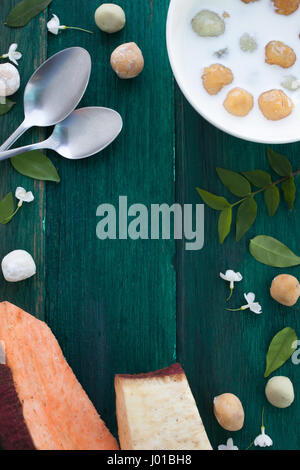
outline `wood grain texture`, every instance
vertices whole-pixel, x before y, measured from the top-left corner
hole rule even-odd
[[[21,186],[33,192],[36,199],[35,203],[24,205],[12,222],[5,226],[0,225],[0,258],[15,249],[24,249],[30,252],[36,261],[38,274],[30,280],[16,284],[10,284],[1,279],[0,284],[1,300],[8,300],[29,311],[40,318],[44,318],[45,286],[45,240],[43,228],[43,222],[45,214],[45,184],[31,179],[21,175],[14,170],[9,160],[1,162],[0,181],[0,198],[4,197],[8,192],[14,193],[17,186]],[[17,103],[11,112],[1,117],[0,136],[1,143],[8,138],[24,119],[23,104],[23,92],[27,82],[35,69],[46,59],[46,40],[47,36],[46,29],[46,13],[42,13],[23,29],[10,29],[3,24],[11,8],[16,4],[16,0],[7,0],[0,3],[0,26],[1,48],[0,55],[7,52],[9,45],[14,42],[18,44],[23,56],[19,63],[19,68],[21,79],[21,88],[11,99]],[[26,134],[17,144],[28,144],[34,142],[43,137],[44,133],[43,129],[34,129]]]
[[[109,427],[116,434],[113,377],[115,373],[139,373],[167,366],[179,359],[185,369],[210,439],[215,448],[231,435],[219,427],[212,413],[213,396],[230,391],[240,397],[245,407],[246,419],[244,430],[232,436],[241,449],[246,448],[259,432],[262,405],[266,405],[265,424],[276,449],[300,449],[298,404],[300,385],[298,369],[289,362],[277,373],[289,376],[295,384],[296,402],[289,410],[278,410],[265,403],[264,394],[265,355],[271,338],[281,327],[291,326],[300,334],[299,305],[290,310],[270,300],[268,290],[272,279],[280,270],[260,265],[248,253],[248,242],[253,235],[264,233],[282,240],[298,253],[300,197],[292,214],[283,204],[274,219],[268,216],[261,197],[257,223],[238,245],[232,235],[220,248],[217,237],[217,213],[205,208],[205,247],[199,252],[184,251],[184,244],[170,241],[98,240],[96,236],[96,208],[102,203],[118,204],[119,195],[128,195],[128,203],[201,203],[194,187],[199,186],[232,198],[217,179],[215,168],[220,166],[242,171],[257,168],[268,169],[264,146],[238,140],[220,132],[198,116],[174,86],[165,48],[165,28],[168,0],[118,1],[125,9],[128,21],[125,29],[114,35],[103,34],[94,26],[93,15],[99,0],[79,1],[54,0],[48,13],[44,13],[22,29],[12,30],[0,25],[1,47],[5,50],[11,42],[18,42],[24,57],[20,62],[22,88],[16,96],[18,103],[14,110],[1,118],[0,138],[6,139],[22,120],[22,94],[24,86],[35,68],[47,57],[66,47],[77,45],[87,48],[94,60],[91,80],[81,106],[99,105],[112,107],[120,112],[124,120],[124,130],[116,142],[99,156],[80,162],[68,162],[49,152],[61,176],[61,184],[35,182],[16,173],[8,162],[2,162],[0,175],[1,197],[21,185],[34,192],[36,203],[25,205],[9,226],[0,226],[0,258],[15,248],[24,248],[32,253],[38,265],[38,276],[18,285],[0,281],[1,300],[8,300],[46,320],[56,336],[72,368]],[[110,54],[119,43],[136,41],[145,54],[145,72],[135,80],[120,81],[109,66]],[[229,288],[219,277],[219,272],[229,268],[241,271],[245,280],[237,286],[229,306],[238,307],[243,303],[243,292],[254,291],[265,312],[259,317],[247,312],[227,312],[225,301]],[[95,35],[66,30],[57,36],[46,35],[46,19],[55,12],[64,24],[92,29]],[[278,148],[299,168],[299,143]],[[33,130],[19,142],[28,143],[43,137],[45,130]],[[4,20],[16,0],[7,0],[0,5],[0,18]],[[294,268],[286,271],[300,277],[300,268]],[[176,182],[173,174],[176,155]]]
[[[119,195],[128,196],[128,205],[140,202],[150,207],[151,203],[172,203],[175,190],[173,174],[174,95],[172,78],[164,45],[167,2],[159,0],[153,4],[149,1],[138,8],[133,0],[117,2],[125,8],[128,20],[125,30],[115,35],[107,35],[98,30],[93,19],[94,11],[99,5],[98,0],[89,1],[83,9],[81,1],[72,1],[71,11],[64,0],[55,0],[49,12],[57,13],[63,23],[94,30],[93,35],[71,31],[64,32],[57,37],[49,37],[49,55],[65,47],[79,45],[87,48],[92,57],[93,66],[90,84],[81,106],[100,105],[116,109],[124,118],[124,129],[117,141],[100,155],[85,161],[69,162],[53,156],[62,179],[60,186],[47,186],[46,244],[47,248],[46,279],[46,319],[56,335],[70,363],[79,379],[112,431],[116,432],[113,381],[115,373],[141,372],[166,366],[174,361],[176,344],[176,315],[175,270],[172,263],[176,247],[172,241],[126,240],[99,241],[96,236],[96,208],[103,203],[112,203],[117,209]],[[109,62],[112,51],[120,44],[134,40],[145,53],[145,71],[135,80],[120,80],[111,69]]]
[[[177,254],[178,266],[177,290],[178,302],[177,325],[178,359],[184,366],[213,446],[226,442],[228,437],[234,437],[234,443],[242,449],[246,448],[260,432],[262,406],[265,406],[265,428],[274,440],[274,449],[300,449],[298,402],[300,397],[300,383],[298,367],[289,362],[272,375],[288,375],[295,385],[295,404],[287,410],[277,409],[265,402],[264,393],[266,382],[264,378],[265,356],[272,337],[285,326],[292,326],[300,335],[300,304],[291,309],[278,304],[270,298],[269,291],[271,281],[279,272],[288,272],[300,278],[300,267],[282,270],[261,265],[250,256],[248,248],[250,238],[258,234],[271,235],[281,240],[298,252],[300,198],[296,203],[294,212],[290,212],[283,203],[275,217],[269,218],[261,194],[257,199],[259,206],[256,224],[240,242],[236,244],[233,233],[223,246],[219,245],[217,233],[217,212],[205,207],[205,245],[202,251],[195,253],[185,253],[180,243]],[[176,180],[177,200],[182,203],[202,203],[194,187],[200,187],[235,200],[219,181],[215,171],[217,166],[239,171],[254,169],[268,170],[268,164],[265,156],[266,146],[242,141],[225,134],[210,125],[193,110],[177,88],[176,95]],[[240,432],[231,434],[223,430],[217,423],[213,415],[213,397],[226,392],[237,394],[244,405],[246,417],[244,429]],[[263,308],[263,314],[259,316],[248,312],[229,312],[224,309],[228,306],[235,308],[244,304],[243,292],[254,292]],[[228,285],[219,278],[219,273],[231,268],[243,274],[245,280],[237,285],[230,303],[226,304],[225,300],[228,294]],[[296,169],[300,167],[300,144],[278,146],[277,150],[289,157]]]

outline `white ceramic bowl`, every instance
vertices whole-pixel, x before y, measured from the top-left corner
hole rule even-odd
[[[176,81],[186,98],[199,114],[216,127],[238,138],[261,143],[275,144],[295,142],[300,140],[300,93],[296,92],[299,100],[290,116],[282,120],[276,122],[265,119],[259,110],[256,95],[254,109],[249,115],[243,118],[238,118],[227,113],[222,104],[229,88],[219,93],[216,97],[212,97],[209,107],[202,84],[201,77],[203,67],[211,64],[199,64],[199,84],[192,81],[187,72],[187,67],[182,46],[186,32],[186,25],[189,24],[194,15],[203,8],[209,8],[210,4],[212,10],[217,11],[214,7],[219,6],[219,12],[226,10],[233,0],[171,0],[169,8],[167,23],[167,44],[169,59]],[[276,15],[275,21],[283,22],[285,17],[281,15]],[[237,76],[231,87],[239,86]],[[246,20],[243,27],[247,30],[249,26]],[[298,21],[300,17],[300,9],[293,15],[298,15]],[[295,94],[286,93],[294,100]],[[218,62],[218,59],[212,59],[212,63]],[[266,66],[262,57],[262,67]],[[280,88],[280,86],[270,86],[270,88]],[[290,31],[284,31],[288,36]],[[295,66],[299,68],[298,60]],[[257,113],[250,117],[252,112]]]

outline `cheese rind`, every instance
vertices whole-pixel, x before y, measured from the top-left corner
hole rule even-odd
[[[170,367],[148,374],[134,375],[116,375],[115,380],[117,416],[120,444],[122,450],[212,450],[194,399],[184,372],[178,363]]]

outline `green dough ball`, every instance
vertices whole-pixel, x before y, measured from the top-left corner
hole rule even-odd
[[[199,36],[206,37],[215,37],[219,36],[224,33],[225,29],[225,23],[223,19],[216,13],[212,11],[208,10],[201,10],[192,20],[192,25],[193,29]]]
[[[293,385],[291,381],[288,377],[280,376],[275,376],[270,379],[267,384],[265,390],[266,396],[269,402],[274,406],[280,408],[287,408],[293,403],[294,399],[294,390]]]
[[[115,4],[107,3],[108,4],[103,4],[96,10],[95,15],[95,21],[97,26],[103,31],[109,33],[114,33],[119,31],[124,28],[126,22],[126,18],[124,10],[119,6]]]

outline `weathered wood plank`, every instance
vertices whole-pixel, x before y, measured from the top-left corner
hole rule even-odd
[[[178,251],[178,358],[184,366],[197,400],[201,414],[214,447],[225,442],[230,435],[218,425],[213,415],[212,406],[214,396],[228,391],[237,394],[244,404],[246,415],[245,427],[242,431],[231,436],[241,449],[246,448],[259,433],[262,408],[265,404],[265,422],[268,433],[273,437],[275,449],[300,449],[298,404],[300,385],[298,369],[290,362],[281,368],[276,375],[288,375],[295,384],[296,402],[290,409],[278,410],[266,403],[264,396],[265,381],[263,377],[265,365],[265,356],[270,340],[277,331],[286,326],[292,326],[300,335],[300,304],[291,309],[280,306],[271,299],[268,292],[272,278],[282,271],[261,265],[252,258],[248,250],[249,239],[258,234],[268,234],[280,239],[298,252],[300,198],[298,198],[294,212],[289,212],[283,203],[278,213],[272,219],[268,216],[261,197],[257,222],[241,242],[235,243],[233,235],[220,248],[217,235],[217,214],[209,208],[205,208],[205,246],[201,252],[184,253],[182,244]],[[177,115],[176,176],[177,200],[182,203],[201,203],[194,187],[199,186],[218,194],[228,196],[230,200],[235,200],[217,179],[215,168],[219,166],[239,171],[258,168],[268,169],[265,154],[265,146],[241,141],[221,132],[209,124],[194,111],[177,89],[176,96]],[[229,312],[225,310],[228,287],[218,276],[227,269],[239,270],[244,276],[244,281],[237,286],[229,306],[238,307],[244,304],[243,293],[253,291],[263,306],[263,313],[260,317],[248,312]],[[277,148],[292,160],[295,167],[300,168],[299,143]],[[299,268],[283,270],[299,277]]]
[[[0,181],[0,198],[12,190],[13,194],[17,186],[21,186],[33,191],[36,200],[29,205],[25,204],[10,224],[0,227],[1,242],[0,247],[0,258],[15,249],[25,249],[31,253],[37,263],[37,276],[27,281],[16,284],[9,284],[2,278],[0,284],[1,300],[8,300],[26,309],[40,318],[44,318],[45,258],[45,241],[43,227],[43,222],[45,214],[45,184],[22,176],[14,170],[9,161],[1,162]],[[14,42],[18,43],[19,49],[23,54],[23,58],[19,61],[19,69],[21,77],[21,88],[12,99],[17,102],[15,108],[6,115],[0,117],[0,140],[4,141],[18,126],[24,118],[23,109],[23,93],[25,85],[33,72],[46,58],[46,12],[40,15],[24,28],[16,29],[5,27],[3,23],[12,7],[16,4],[16,0],[7,0],[0,5],[0,21],[1,54],[7,52],[9,45]],[[18,143],[28,144],[35,141],[44,135],[43,130],[34,130],[28,132]]]
[[[73,1],[71,10],[64,0],[56,0],[49,10],[61,18],[62,23],[93,29],[94,35],[69,31],[49,38],[49,55],[67,46],[79,45],[86,47],[92,56],[93,66],[91,82],[81,105],[99,105],[111,107],[119,111],[124,119],[124,130],[116,142],[100,155],[85,161],[69,162],[53,156],[62,178],[60,186],[47,186],[47,216],[46,221],[47,255],[46,317],[79,379],[111,428],[115,431],[115,409],[113,385],[113,375],[118,372],[134,373],[166,366],[174,361],[176,344],[176,313],[175,272],[172,264],[175,248],[173,241],[127,240],[114,240],[100,241],[96,236],[96,209],[100,203],[113,203],[117,208],[119,195],[127,195],[129,204],[173,203],[174,197],[173,157],[174,105],[173,82],[164,45],[167,2],[162,0],[144,2],[138,8],[135,1],[120,1],[126,12],[128,20],[125,30],[115,35],[105,35],[93,24],[93,15],[99,0],[92,0],[83,8],[81,1]],[[145,72],[135,80],[120,81],[109,66],[110,54],[117,45],[134,40],[143,50],[145,57]]]

